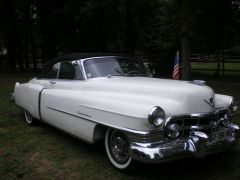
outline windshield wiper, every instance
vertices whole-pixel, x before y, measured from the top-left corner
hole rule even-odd
[[[124,74],[110,74],[106,76],[109,78],[111,78],[113,76],[128,76]]]
[[[138,73],[140,74],[137,73],[135,74],[131,74],[128,76],[134,76],[132,77],[138,76],[149,77],[149,75],[148,74],[144,74]]]
[[[151,75],[145,74],[110,74],[106,77],[111,78],[113,76],[119,76],[130,77],[134,77],[138,76],[143,77],[151,77]]]

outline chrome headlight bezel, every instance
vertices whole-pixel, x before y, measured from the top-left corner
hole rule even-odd
[[[163,127],[163,126],[165,123],[165,114],[164,110],[160,107],[158,106],[156,106],[152,108],[148,116],[148,120],[149,124],[153,125],[155,127]]]

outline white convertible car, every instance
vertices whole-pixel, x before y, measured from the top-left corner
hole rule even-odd
[[[24,110],[25,117],[27,124],[33,124],[37,121],[43,121],[89,143],[93,143],[104,140],[107,155],[113,166],[119,170],[129,170],[135,160],[150,163],[157,163],[192,156],[202,156],[223,151],[230,147],[236,140],[239,134],[239,127],[231,122],[232,117],[237,108],[237,104],[233,97],[217,94],[202,81],[183,81],[153,78],[148,75],[142,63],[133,57],[123,56],[72,54],[59,57],[47,63],[41,75],[24,84],[16,83],[12,98],[16,104]]]

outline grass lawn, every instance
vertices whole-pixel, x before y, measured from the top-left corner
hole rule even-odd
[[[122,174],[112,168],[106,157],[103,142],[95,145],[90,145],[74,138],[59,131],[48,125],[41,123],[40,125],[33,127],[28,126],[24,121],[22,110],[10,103],[9,96],[16,81],[25,82],[33,76],[30,74],[16,74],[12,75],[6,74],[0,74],[0,180],[21,178],[26,179],[185,179],[202,179],[206,180],[221,179],[240,179],[240,141],[235,149],[216,155],[209,156],[205,158],[193,158],[176,161],[168,163],[152,165],[146,164],[141,165],[133,174]],[[219,93],[234,95],[240,100],[240,83],[220,82],[207,82]]]

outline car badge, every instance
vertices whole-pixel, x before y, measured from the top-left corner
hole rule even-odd
[[[213,103],[213,98],[210,98],[209,101],[212,105]]]
[[[204,100],[210,107],[214,109],[214,98],[212,97],[211,99],[210,97],[208,101],[204,99]]]

